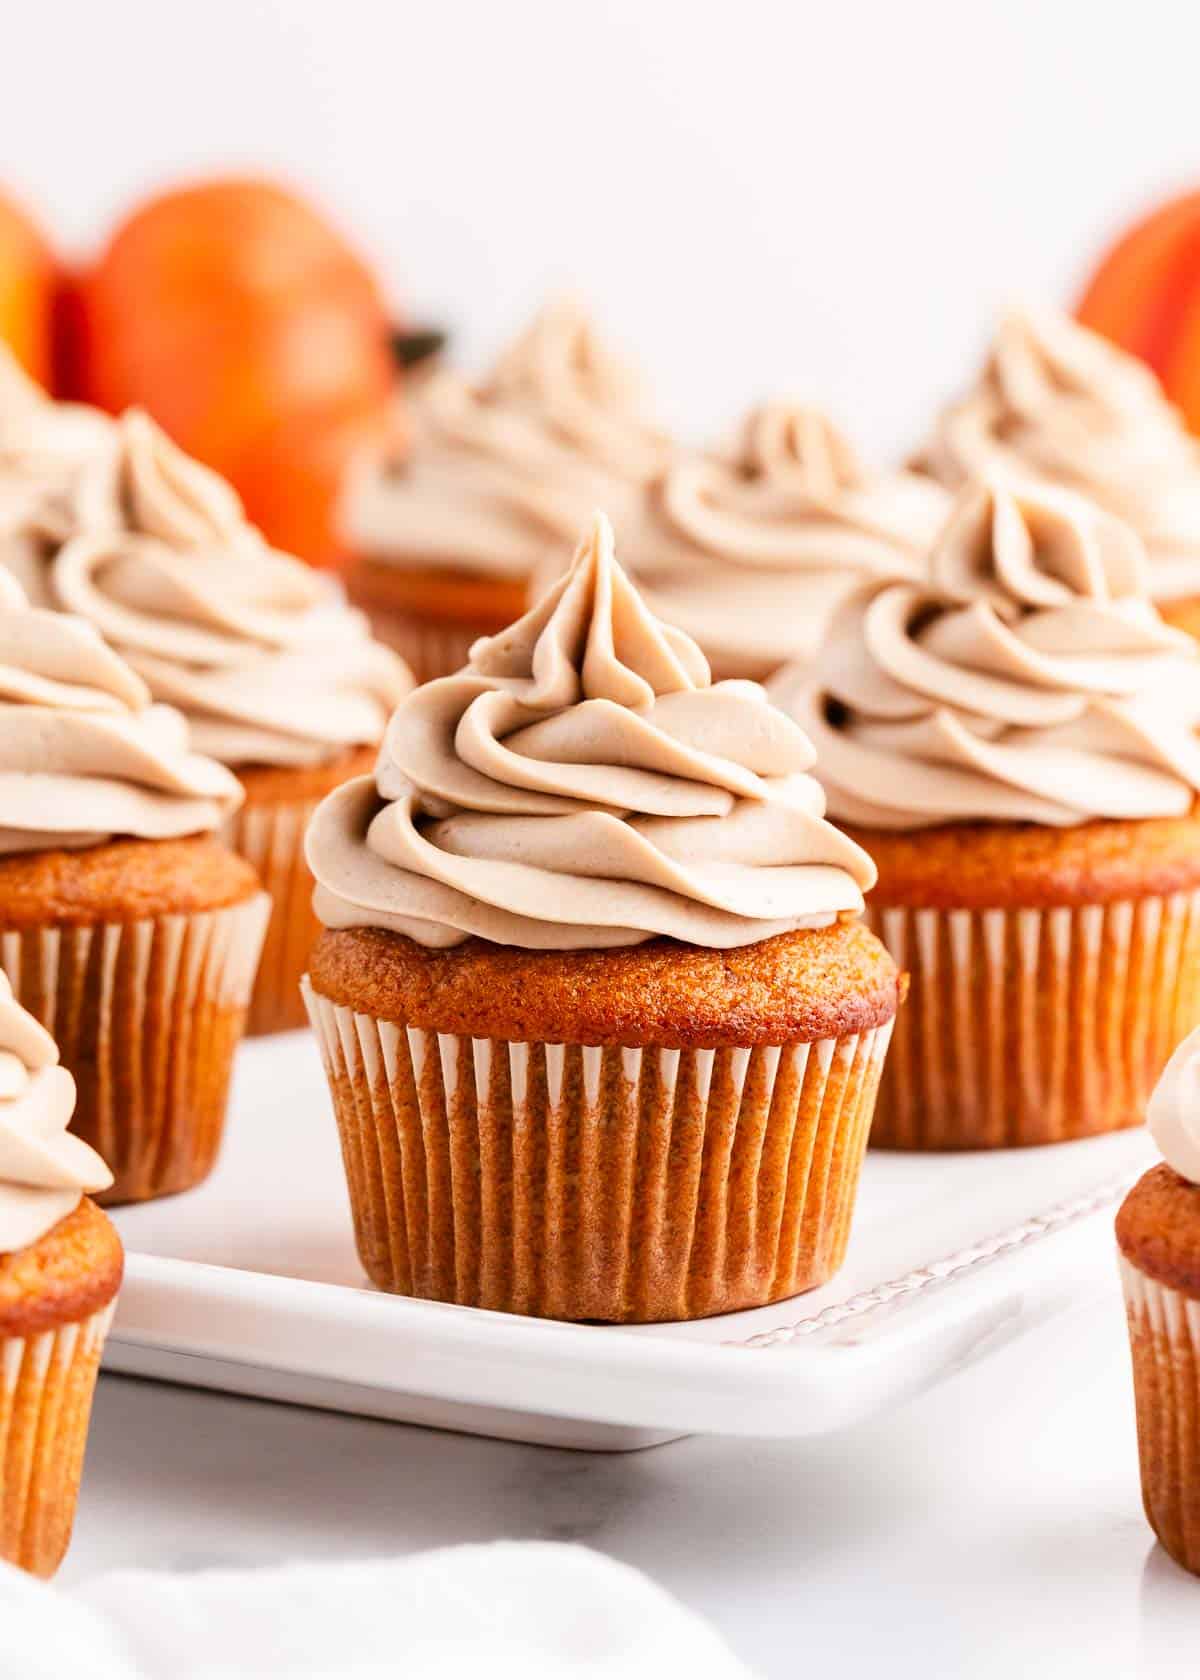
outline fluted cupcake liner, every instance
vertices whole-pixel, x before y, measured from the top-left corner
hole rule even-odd
[[[304,857],[304,834],[320,799],[306,799],[293,802],[243,806],[224,828],[222,839],[254,868],[272,902],[244,1031],[251,1036],[299,1028],[308,1023],[299,985],[320,926],[312,910],[313,880]]]
[[[305,981],[305,995],[332,1089],[360,1257],[370,1279],[388,1291],[529,1315],[578,1320],[643,1322],[701,1317],[789,1297],[828,1279],[844,1257],[872,1108],[892,1024],[856,1036],[782,1046],[709,1050],[604,1048],[480,1039],[399,1026],[333,1003]]]
[[[1123,1255],[1120,1266],[1131,1343],[1142,1493],[1147,1519],[1164,1548],[1183,1568],[1200,1575],[1200,1302],[1147,1276]]]
[[[868,921],[912,979],[880,1088],[871,1142],[889,1148],[939,1150],[1044,1144],[1100,1134],[1141,1123],[1152,1087],[1178,1041],[1200,1021],[1200,892],[1072,908],[957,910],[869,908]]]
[[[240,1041],[270,906],[266,893],[218,910],[116,923],[0,932],[0,960],[17,998],[55,1036],[63,1064],[76,1075],[78,1098],[72,1129],[100,1153],[114,1174],[114,1186],[93,1199],[107,1205],[173,1193],[198,1183],[212,1170],[221,1138],[234,1051]]]
[[[116,1308],[114,1301],[82,1321],[66,1324],[31,1337],[0,1337],[0,1558],[40,1576],[52,1575],[66,1552],[73,1524],[95,1384],[104,1340]]]
[[[372,631],[375,637],[401,655],[410,668],[418,685],[457,672],[467,663],[471,646],[481,637],[494,634],[498,626],[493,619],[474,623],[451,619],[439,620],[372,605],[368,610]]]

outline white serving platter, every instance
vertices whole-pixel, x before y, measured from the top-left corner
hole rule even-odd
[[[838,1429],[947,1376],[996,1345],[1100,1289],[1119,1307],[1111,1233],[1112,1212],[1122,1191],[1155,1156],[1144,1132],[1038,1150],[951,1156],[868,1155],[847,1264],[829,1286],[772,1307],[686,1324],[632,1327],[569,1325],[383,1295],[365,1282],[355,1254],[337,1138],[316,1046],[308,1033],[251,1042],[240,1051],[225,1149],[216,1174],[196,1192],[115,1213],[128,1250],[127,1275],[104,1363],[111,1370],[440,1427],[594,1450],[640,1448],[694,1432],[752,1436],[800,1436]]]

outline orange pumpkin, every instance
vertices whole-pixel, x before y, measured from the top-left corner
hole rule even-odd
[[[1200,191],[1170,201],[1135,224],[1106,254],[1087,285],[1077,311],[1079,320],[1143,359],[1152,367],[1194,431],[1200,431]]]
[[[0,198],[0,338],[10,347],[26,370],[41,384],[49,387],[52,377],[52,322],[56,273],[56,263],[49,245],[27,213],[10,198]]]
[[[388,346],[389,318],[371,269],[309,205],[277,184],[253,180],[222,180],[166,193],[144,205],[120,227],[81,284],[79,302],[80,395],[114,412],[135,404],[145,407],[184,448],[224,473],[245,493],[251,480],[270,538],[283,545],[284,484],[264,495],[264,461],[273,460],[281,474],[290,470],[279,440],[290,437],[298,450],[306,420],[338,411],[383,414],[394,391],[395,368]],[[309,557],[326,550],[325,532],[304,530],[292,512],[287,521],[293,548]]]

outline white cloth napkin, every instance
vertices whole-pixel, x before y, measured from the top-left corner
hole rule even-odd
[[[555,1543],[504,1542],[449,1548],[394,1560],[176,1574],[128,1570],[102,1575],[71,1591],[38,1582],[0,1564],[0,1676],[13,1680],[300,1680],[539,1680],[576,1675],[591,1680],[748,1680],[748,1672],[707,1625],[636,1570],[586,1548]]]

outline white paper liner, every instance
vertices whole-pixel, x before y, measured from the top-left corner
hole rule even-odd
[[[98,1150],[115,1175],[114,1187],[93,1199],[106,1205],[166,1193],[197,1183],[211,1169],[220,1140],[233,1053],[240,1038],[270,907],[266,893],[258,893],[239,904],[211,911],[81,927],[11,930],[0,933],[0,962],[18,999],[56,1037],[63,1065],[77,1074],[78,1098],[72,1129]]]
[[[243,806],[226,825],[221,837],[234,851],[252,865],[272,903],[246,1021],[246,1033],[250,1036],[301,1027],[308,1021],[298,986],[320,928],[311,906],[314,881],[304,859],[304,832],[321,799],[306,799],[302,801]]]
[[[1200,1301],[1147,1276],[1122,1254],[1119,1261],[1132,1349],[1142,1492],[1147,1518],[1163,1546],[1183,1567],[1200,1575]]]
[[[1152,1087],[1175,1046],[1200,1020],[1200,892],[1074,908],[990,910],[879,909],[868,901],[867,921],[912,979],[880,1090],[872,1142],[887,1147],[930,1149],[992,1147],[1047,1143],[1103,1133],[1141,1122]]]
[[[36,1574],[49,1576],[57,1567],[69,1544],[100,1355],[115,1309],[115,1300],[87,1318],[26,1338],[0,1338],[0,1558]]]
[[[784,1298],[827,1280],[843,1259],[874,1097],[892,1023],[858,1036],[783,1046],[690,1051],[513,1043],[408,1029],[335,1005],[304,981],[304,992],[333,1093],[361,1259],[372,1281],[395,1292],[548,1317],[633,1322],[700,1317]]]

